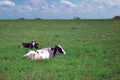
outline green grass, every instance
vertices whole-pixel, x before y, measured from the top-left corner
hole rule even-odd
[[[120,78],[120,25],[120,20],[1,20],[0,23],[0,76],[0,80],[119,80]],[[63,47],[67,54],[64,56],[57,56],[48,60],[45,60],[33,61],[29,59],[25,59],[21,56],[26,53],[27,53],[29,49],[20,48],[16,47],[22,42],[28,42],[33,40],[37,40],[38,43],[40,48],[49,47],[54,47],[54,45],[59,44]]]

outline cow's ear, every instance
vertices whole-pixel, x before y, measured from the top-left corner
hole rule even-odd
[[[54,46],[57,47],[57,45]]]
[[[51,50],[54,50],[56,48],[51,48]]]

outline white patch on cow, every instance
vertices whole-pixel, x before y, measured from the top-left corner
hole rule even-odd
[[[58,48],[59,46],[62,50],[65,55],[66,53],[61,46],[62,45],[58,45]]]
[[[42,59],[49,59],[51,56],[49,52],[49,49],[51,48],[44,48],[36,51],[40,54],[39,55],[43,56],[42,57]]]
[[[32,45],[35,46],[35,42],[32,42]]]
[[[34,59],[34,55],[38,54],[34,51],[30,51],[26,54],[22,56],[24,57]]]

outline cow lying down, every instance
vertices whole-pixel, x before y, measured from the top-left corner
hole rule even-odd
[[[61,46],[59,45],[58,45],[53,48],[45,48],[34,51],[30,51],[26,54],[22,56],[28,58],[29,58],[33,60],[39,60],[44,59],[48,59],[55,56],[57,54],[59,54],[64,55],[65,53],[65,52]]]
[[[32,41],[28,43],[24,43],[23,41],[22,46],[24,48],[32,48],[30,49],[36,48],[37,49],[39,44],[37,43],[35,42],[37,41]],[[20,46],[19,45],[19,47],[20,47]]]

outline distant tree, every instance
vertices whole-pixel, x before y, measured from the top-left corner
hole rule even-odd
[[[37,18],[34,20],[43,20],[41,18]]]
[[[19,18],[19,20],[25,20],[25,18],[21,18],[23,17]]]
[[[80,18],[78,17],[74,17],[75,20],[80,20]]]
[[[113,19],[120,19],[120,16],[116,15],[118,16],[113,17]]]

